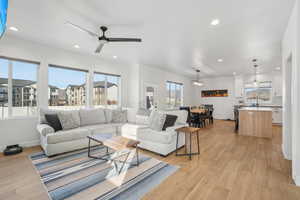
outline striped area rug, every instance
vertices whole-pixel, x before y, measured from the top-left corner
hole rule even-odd
[[[117,153],[110,150],[107,157],[113,157],[118,160],[122,161],[127,160],[127,163],[106,161],[96,159],[88,158],[87,153],[87,149],[77,151],[49,158],[42,152],[31,155],[30,159],[37,170],[48,192],[49,196],[52,200],[60,200],[64,199],[71,200],[103,200],[112,199],[116,200],[135,199],[139,199],[144,195],[177,170],[178,168],[153,158],[139,153],[140,164],[136,167],[136,160],[135,153],[129,155],[134,155],[127,157],[127,152]],[[92,149],[92,154],[98,156],[106,156],[106,148],[97,146]]]

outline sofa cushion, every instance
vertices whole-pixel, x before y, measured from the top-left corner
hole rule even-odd
[[[127,110],[112,110],[112,121],[110,122],[115,123],[126,123],[127,121]]]
[[[166,118],[166,114],[156,111],[152,111],[149,119],[149,127],[153,130],[158,131],[162,131],[164,123],[165,123]]]
[[[49,134],[46,135],[47,143],[50,144],[54,144],[58,143],[71,141],[73,140],[77,140],[85,138],[89,135],[90,135],[90,131],[88,129],[84,128],[75,128],[77,129],[73,129],[64,131],[64,130]]]
[[[136,115],[145,116],[150,116],[151,112],[151,111],[144,108],[139,108],[137,111]]]
[[[145,125],[149,125],[149,116],[141,115],[136,115],[136,119],[135,123],[138,124]]]
[[[164,144],[168,144],[172,143],[172,142],[176,136],[175,132],[171,132],[161,131],[156,131],[149,128],[147,129],[140,129],[137,133],[137,139],[140,140],[150,141],[152,142]]]
[[[114,110],[110,109],[105,109],[104,111],[105,113],[106,123],[111,123],[112,121],[112,111]]]
[[[97,109],[82,109],[79,111],[81,122],[81,126],[84,126],[98,124],[102,124],[106,123],[105,112],[104,114],[104,109],[99,108]]]
[[[57,114],[63,130],[67,130],[77,128],[80,126],[80,120],[78,118],[78,113],[73,111],[61,111],[63,112],[58,112],[58,114]]]
[[[47,124],[47,121],[45,117],[45,114],[57,114],[61,112],[66,113],[72,113],[72,116],[76,123],[76,124],[80,125],[80,121],[79,110],[66,110],[68,111],[53,109],[40,108],[39,111],[39,119],[38,119],[40,124]]]
[[[60,121],[57,114],[45,114],[45,117],[49,126],[51,126],[55,131],[56,132],[62,130],[61,122]]]
[[[91,133],[92,134],[109,133],[116,133],[118,128],[119,127],[123,124],[112,123],[110,124],[101,124],[95,125],[83,126],[82,128],[88,129]]]
[[[129,124],[124,124],[121,128],[121,132],[122,136],[131,138],[132,139],[137,139],[137,136],[140,129],[149,129],[149,127],[145,125],[131,124],[127,123]]]
[[[127,124],[122,127],[122,136],[132,139],[138,140],[141,141],[149,141],[162,144],[167,144],[171,143],[174,139],[175,138],[172,138],[176,136],[175,132],[171,132],[161,131],[160,132],[153,130],[146,126],[139,125],[133,124]]]

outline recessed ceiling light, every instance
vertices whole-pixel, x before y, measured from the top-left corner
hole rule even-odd
[[[236,72],[233,72],[234,77],[236,74]]]
[[[18,30],[19,32],[19,29],[15,27],[11,26],[10,28],[9,26],[9,30],[17,32]]]
[[[113,56],[114,59],[117,59],[117,56]]]
[[[211,21],[211,25],[214,26],[218,25],[220,22],[220,20],[219,19],[215,19]]]
[[[80,47],[80,46],[76,44],[75,43],[74,48],[79,49]]]
[[[279,67],[274,68],[279,71],[280,70],[282,69]]]
[[[216,60],[219,62],[223,62],[223,59],[219,58],[221,59]]]

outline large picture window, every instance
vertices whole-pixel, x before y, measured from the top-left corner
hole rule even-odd
[[[38,64],[36,63],[27,62],[0,58],[0,109],[0,119],[11,117],[20,116],[31,116],[36,114],[37,109],[37,78]]]
[[[168,80],[166,84],[167,94],[168,92],[167,100],[166,104],[171,108],[175,108],[179,107],[183,105],[183,85],[182,83],[178,83],[169,81]]]
[[[258,104],[271,103],[272,101],[272,82],[260,82],[258,86],[256,86],[256,87],[251,84],[247,84],[245,87],[245,101],[248,103],[256,104],[257,102]]]
[[[93,91],[93,104],[97,107],[106,107],[115,108],[119,106],[120,104],[120,76],[118,75],[112,75],[95,72],[94,74]]]
[[[50,108],[61,109],[78,109],[86,105],[86,81],[87,71],[80,70],[67,68],[56,66],[50,65],[48,72],[48,104]]]

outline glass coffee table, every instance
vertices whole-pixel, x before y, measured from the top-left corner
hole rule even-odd
[[[96,135],[87,136],[88,140],[89,140],[88,145],[88,156],[89,158],[98,159],[106,161],[119,162],[125,164],[129,164],[137,166],[139,165],[139,160],[138,147],[139,141],[134,140],[120,136],[113,136],[110,134],[94,134]],[[93,141],[102,145],[106,148],[106,154],[101,156],[95,156],[91,154],[91,141]],[[136,156],[136,164],[132,164],[132,163],[127,161],[130,160]],[[113,155],[112,156],[109,152],[109,148],[114,150],[115,151]],[[122,157],[125,156],[125,160],[119,160],[118,158]],[[122,171],[123,165],[120,170],[118,171]]]

